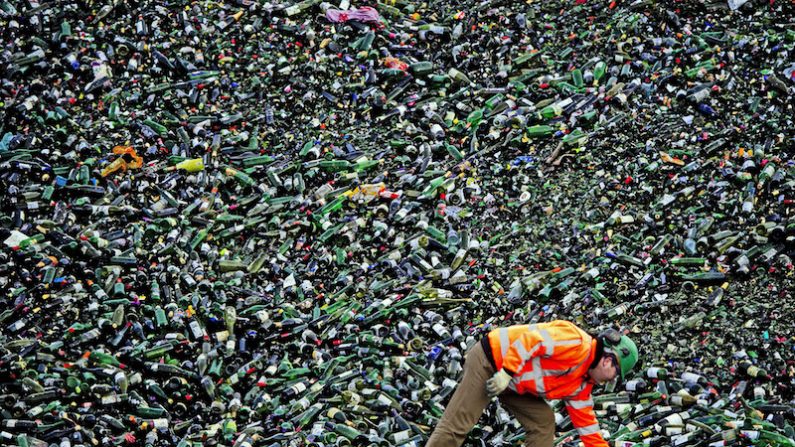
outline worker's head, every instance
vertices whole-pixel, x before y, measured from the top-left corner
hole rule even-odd
[[[621,334],[617,331],[610,329],[601,333],[599,337],[602,342],[603,349],[601,358],[589,371],[590,377],[597,383],[602,384],[613,380],[617,378],[624,379],[637,362],[638,358],[638,351],[634,342],[626,336]]]
[[[618,359],[612,354],[604,353],[600,359],[589,371],[589,376],[598,384],[603,384],[613,380],[620,375],[620,369],[618,366]]]

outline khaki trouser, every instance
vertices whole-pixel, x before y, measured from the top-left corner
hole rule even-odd
[[[463,377],[442,416],[425,447],[459,447],[487,407],[490,401],[485,389],[485,383],[495,372],[480,343],[476,343],[467,353],[463,367]],[[501,403],[520,423],[526,431],[526,439],[524,445],[528,447],[552,447],[555,429],[555,420],[553,411],[545,401],[533,395],[519,395],[509,389],[497,396]]]

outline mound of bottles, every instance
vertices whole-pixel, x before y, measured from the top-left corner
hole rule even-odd
[[[614,0],[424,2],[404,0],[350,2],[255,0],[84,1],[0,0],[0,431],[0,444],[22,446],[421,446],[427,440],[457,384],[466,350],[494,327],[569,319],[592,332],[618,327],[638,341],[641,361],[627,383],[598,390],[595,399],[602,430],[611,446],[795,446],[795,336],[792,257],[795,251],[795,133],[793,123],[795,7],[781,0],[678,1]],[[521,427],[495,401],[469,436],[467,445],[516,445],[525,438]],[[552,402],[558,416],[556,446],[580,443],[560,403]]]

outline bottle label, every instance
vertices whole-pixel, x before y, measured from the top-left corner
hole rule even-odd
[[[631,404],[622,403],[618,403],[617,405],[616,403],[615,409],[616,413],[621,414],[625,413],[623,412],[628,412],[632,408]]]
[[[627,382],[626,385],[626,390],[629,391],[636,391],[640,389],[645,387],[645,382],[641,380],[632,380]]]
[[[311,434],[315,436],[322,436],[326,431],[326,429],[324,425],[316,423],[312,427]]]
[[[760,438],[760,433],[759,431],[751,430],[741,430],[742,434],[749,439],[756,440]]]
[[[194,337],[195,338],[201,338],[203,334],[202,333],[201,328],[198,322],[194,320],[192,320],[189,324],[189,326]]]
[[[687,372],[683,372],[685,373],[682,373],[681,379],[686,382],[694,383],[698,383],[701,378],[701,376],[697,374]]]
[[[410,437],[410,430],[404,430],[393,434],[395,443],[396,443],[408,440]]]
[[[106,395],[101,398],[101,403],[104,404],[110,404],[117,403],[120,401],[117,395]]]
[[[668,422],[668,425],[680,425],[684,422],[683,421],[681,417],[678,413],[667,416],[664,420],[664,421]]]
[[[647,376],[650,378],[660,378],[661,376],[665,376],[665,369],[663,368],[656,367],[652,367],[647,370]]]

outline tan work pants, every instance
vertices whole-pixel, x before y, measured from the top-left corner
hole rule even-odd
[[[495,372],[479,341],[467,352],[463,369],[463,377],[425,447],[459,447],[487,407],[490,401],[485,389],[485,383]],[[555,420],[553,411],[545,401],[533,395],[519,395],[509,389],[497,396],[501,403],[520,423],[526,431],[526,439],[524,445],[528,447],[552,447],[555,429]]]

